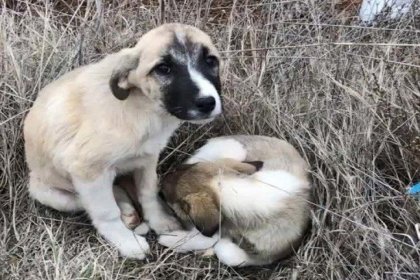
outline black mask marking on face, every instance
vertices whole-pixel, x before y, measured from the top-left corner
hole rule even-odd
[[[168,112],[180,119],[185,120],[192,119],[189,115],[188,111],[194,109],[194,101],[199,94],[199,89],[195,83],[192,80],[188,71],[188,66],[178,62],[176,62],[172,59],[167,59],[167,64],[171,69],[171,75],[170,79],[168,83],[162,86],[162,90],[164,93],[164,103],[166,108]]]
[[[151,73],[160,81],[163,94],[163,102],[166,109],[169,113],[182,120],[198,120],[208,118],[212,108],[203,107],[203,102],[197,101],[201,90],[196,83],[192,80],[188,67],[188,63],[198,72],[213,85],[219,94],[221,89],[219,74],[219,63],[216,57],[208,55],[209,51],[207,47],[200,46],[192,43],[186,39],[185,44],[180,42],[174,35],[173,45],[169,47],[170,52],[163,57],[161,61],[152,69]]]
[[[218,58],[212,55],[209,55],[209,50],[207,47],[203,46],[202,45],[199,57],[197,61],[196,69],[199,72],[203,75],[203,77],[210,81],[214,86],[216,89],[219,95],[221,94],[221,84],[219,74],[219,62]]]

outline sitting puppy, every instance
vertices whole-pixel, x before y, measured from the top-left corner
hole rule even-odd
[[[309,202],[311,186],[307,176],[307,164],[294,148],[286,142],[275,138],[260,136],[230,136],[212,139],[205,145],[179,169],[165,177],[162,183],[161,196],[188,230],[177,230],[159,237],[159,243],[179,251],[205,250],[214,247],[214,252],[222,263],[232,266],[265,265],[288,256],[298,247],[310,222]]]
[[[99,61],[74,69],[46,86],[40,91],[24,121],[25,156],[30,171],[28,189],[32,198],[59,211],[72,211],[86,210],[96,230],[110,243],[117,247],[123,257],[144,259],[151,249],[145,237],[134,235],[120,219],[121,211],[114,198],[113,187],[115,176],[133,174],[136,193],[135,200],[141,205],[145,220],[155,232],[160,233],[180,228],[177,221],[165,213],[159,201],[156,170],[159,155],[173,133],[184,121],[195,122],[209,122],[222,113],[220,70],[220,55],[208,35],[193,26],[173,23],[162,25],[144,34],[134,46],[108,55]]]

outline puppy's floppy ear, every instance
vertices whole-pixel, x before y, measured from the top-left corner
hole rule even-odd
[[[111,90],[113,94],[117,99],[121,100],[125,100],[129,95],[130,89],[134,87],[133,85],[129,83],[128,78],[130,71],[137,68],[139,61],[139,55],[124,55],[119,63],[119,65],[115,67],[113,71],[109,82]]]
[[[211,237],[218,230],[219,226],[219,209],[213,198],[210,194],[203,192],[198,193],[194,193],[190,194],[183,198],[180,204],[182,209],[190,218],[192,222],[196,227],[203,235]]]
[[[263,167],[264,163],[263,161],[246,161],[242,162],[250,165],[253,165],[255,167],[256,171],[258,171]]]

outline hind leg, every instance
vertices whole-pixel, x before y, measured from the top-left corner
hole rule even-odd
[[[121,214],[121,218],[124,223],[129,229],[133,229],[141,223],[140,217],[139,216],[130,199],[126,193],[121,188],[121,187],[114,185],[113,190],[115,199],[120,210]]]
[[[115,199],[121,213],[121,218],[124,224],[130,229],[134,230],[135,233],[139,235],[145,235],[149,231],[149,227],[143,220],[141,209],[141,206],[135,201],[136,197],[135,187],[132,175],[121,175],[115,179],[113,190]]]
[[[28,186],[31,197],[37,200],[42,204],[53,208],[59,211],[70,212],[75,212],[83,210],[81,203],[78,197],[75,193],[50,186],[46,183],[41,180],[34,172],[31,172]]]

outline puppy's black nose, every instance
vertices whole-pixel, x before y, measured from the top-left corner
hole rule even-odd
[[[205,113],[209,113],[215,108],[216,102],[215,98],[211,96],[206,96],[208,97],[202,97],[197,99],[195,103],[196,106],[200,112]]]

